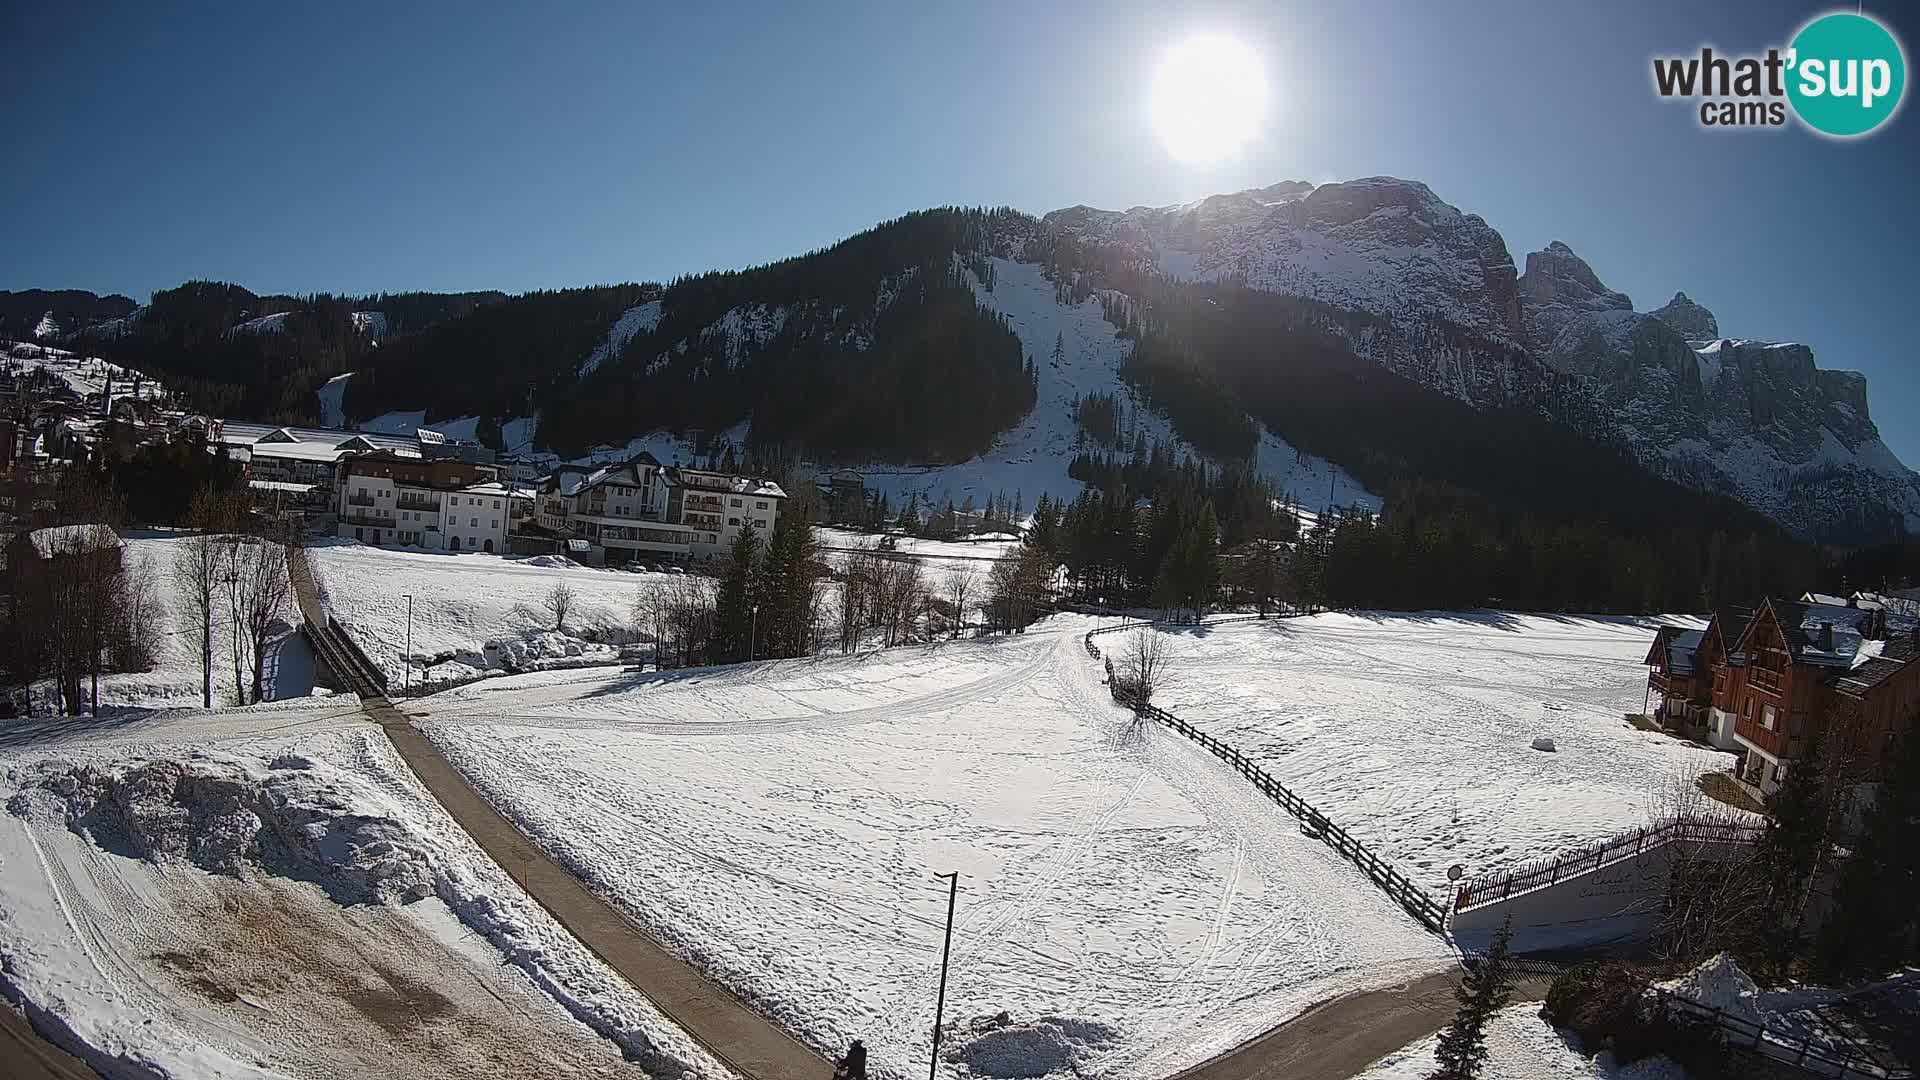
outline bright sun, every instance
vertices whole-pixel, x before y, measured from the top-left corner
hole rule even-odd
[[[1220,34],[1203,34],[1184,41],[1165,55],[1154,77],[1150,107],[1153,126],[1170,155],[1188,164],[1206,164],[1226,158],[1255,137],[1265,110],[1267,83],[1259,56],[1244,43]]]

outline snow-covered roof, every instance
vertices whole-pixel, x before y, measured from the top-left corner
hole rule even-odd
[[[1694,674],[1696,653],[1704,636],[1704,630],[1686,630],[1673,635],[1668,642],[1669,671],[1674,674]]]
[[[257,490],[277,492],[289,494],[309,494],[319,486],[313,484],[253,479],[249,481],[249,486]]]
[[[109,525],[95,523],[58,526],[34,530],[28,534],[28,542],[37,558],[50,559],[64,555],[85,554],[118,548],[122,541]]]

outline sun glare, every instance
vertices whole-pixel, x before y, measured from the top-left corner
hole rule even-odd
[[[1152,124],[1170,155],[1188,164],[1208,164],[1228,157],[1256,136],[1266,107],[1267,84],[1260,57],[1246,44],[1225,35],[1207,34],[1189,38],[1167,53],[1154,76],[1150,104]]]

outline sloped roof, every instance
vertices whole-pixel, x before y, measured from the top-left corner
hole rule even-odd
[[[1855,666],[1846,673],[1833,679],[1831,684],[1840,692],[1857,697],[1865,695],[1901,672],[1912,669],[1916,661],[1920,661],[1920,641],[1912,631],[1874,644],[1879,645],[1879,654]]]
[[[1667,643],[1668,657],[1668,671],[1674,674],[1689,675],[1694,673],[1696,653],[1704,636],[1704,630],[1684,630],[1672,636]]]

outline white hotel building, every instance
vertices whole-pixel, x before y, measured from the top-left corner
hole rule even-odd
[[[540,483],[529,530],[558,541],[585,540],[588,559],[614,564],[636,561],[712,561],[723,556],[743,531],[759,530],[764,543],[776,523],[786,493],[773,481],[705,470],[663,465],[647,453],[626,462],[603,467],[563,466]]]

